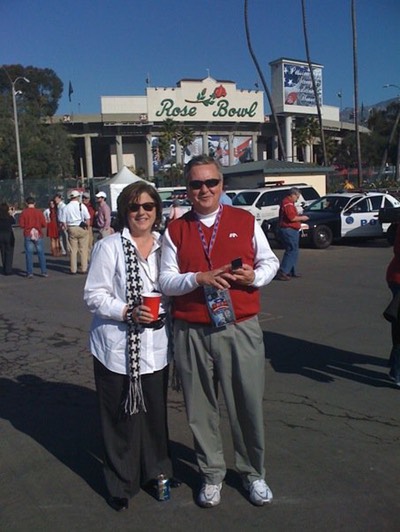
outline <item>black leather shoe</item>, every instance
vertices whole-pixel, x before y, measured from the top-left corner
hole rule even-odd
[[[180,487],[182,483],[181,480],[175,477],[171,477],[169,480],[171,489],[172,488],[178,488]]]
[[[127,498],[109,497],[107,501],[107,502],[111,508],[118,512],[128,509],[129,503],[128,499]]]
[[[283,281],[290,281],[291,279],[292,278],[283,272],[279,271],[275,277],[276,280]]]

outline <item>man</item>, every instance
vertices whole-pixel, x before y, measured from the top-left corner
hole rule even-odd
[[[44,240],[42,231],[47,225],[43,212],[36,208],[34,198],[30,196],[26,200],[26,204],[27,206],[22,212],[19,219],[19,226],[23,229],[26,266],[26,276],[29,280],[33,278],[33,255],[35,248],[38,255],[39,263],[42,277],[48,277],[47,268],[44,250]]]
[[[53,199],[57,207],[57,216],[59,232],[59,238],[61,253],[65,257],[67,254],[67,249],[69,252],[68,237],[66,228],[61,221],[62,217],[62,212],[66,205],[61,195],[60,194],[56,194]]]
[[[167,295],[173,296],[174,340],[176,364],[182,381],[188,419],[194,438],[197,459],[203,482],[197,501],[201,507],[210,507],[219,504],[221,487],[226,472],[219,421],[219,412],[216,381],[220,383],[228,410],[232,430],[236,465],[253,504],[262,505],[272,501],[272,493],[265,481],[264,454],[263,396],[265,355],[262,334],[257,317],[260,307],[258,288],[269,283],[274,278],[279,266],[278,260],[271,250],[266,237],[252,215],[248,211],[220,204],[223,187],[222,174],[218,163],[209,156],[202,155],[192,159],[185,168],[188,197],[192,202],[193,209],[169,225],[164,235],[160,279],[161,290]],[[219,328],[212,326],[218,321],[227,323]]]
[[[279,222],[280,234],[285,250],[280,269],[277,275],[276,279],[283,281],[288,281],[292,278],[300,277],[296,270],[299,252],[299,240],[300,236],[299,231],[301,227],[301,222],[306,221],[310,218],[305,215],[299,215],[295,204],[298,200],[301,194],[299,188],[293,187],[289,190],[289,194],[282,200],[279,213]]]
[[[88,249],[89,257],[90,257],[93,246],[93,224],[95,216],[95,210],[90,200],[90,193],[85,191],[82,195],[82,202],[88,210],[90,217],[87,230],[88,230]]]
[[[85,206],[80,204],[80,193],[76,190],[72,190],[69,195],[70,202],[66,206],[61,213],[61,221],[67,229],[69,246],[70,246],[70,274],[76,274],[78,265],[78,251],[80,256],[81,270],[78,272],[83,274],[87,273],[88,263],[88,246],[89,236],[87,228],[83,226],[88,225],[90,218],[89,212]]]
[[[103,238],[110,235],[114,232],[111,226],[111,210],[106,201],[107,196],[105,192],[101,191],[95,195],[97,204],[98,205],[96,217],[96,225],[100,232],[99,239]]]

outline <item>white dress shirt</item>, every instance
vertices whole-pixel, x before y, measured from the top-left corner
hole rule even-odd
[[[123,319],[126,306],[126,267],[120,232],[96,242],[91,257],[88,275],[84,290],[84,299],[94,316],[90,332],[90,348],[92,353],[102,364],[115,373],[124,374],[129,374],[127,335],[127,325]],[[168,340],[167,327],[158,330],[144,328],[141,333],[140,373],[145,374],[160,370],[168,364]],[[158,278],[160,249],[160,237],[159,233],[153,233],[154,243],[147,260],[141,256],[134,241],[131,237],[128,229],[124,227],[123,236],[130,239],[135,246],[137,252],[140,273],[143,285],[143,292],[150,292],[154,290],[159,290]],[[160,313],[166,312],[168,300],[164,297],[161,302]]]
[[[63,223],[68,226],[79,226],[82,221],[88,222],[90,219],[90,215],[85,205],[76,200],[72,200],[64,207],[62,209],[59,214],[59,221]]]
[[[162,255],[160,277],[160,283],[163,293],[169,296],[177,296],[186,294],[191,292],[199,286],[196,280],[196,272],[180,273],[179,265],[177,259],[177,249],[172,241],[167,228],[163,236],[162,249]],[[254,229],[253,244],[255,253],[254,266],[255,278],[251,286],[258,288],[268,284],[275,276],[279,267],[279,260],[272,251],[265,235],[258,222],[254,219]],[[218,211],[207,215],[196,214],[203,224],[210,228],[214,224]]]

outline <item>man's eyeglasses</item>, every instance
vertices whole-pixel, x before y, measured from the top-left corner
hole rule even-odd
[[[148,202],[146,203],[141,203],[143,204],[137,203],[135,203],[129,204],[128,208],[130,212],[138,212],[141,206],[145,211],[150,212],[156,207],[156,206],[154,202]]]
[[[200,190],[203,185],[204,185],[209,189],[218,186],[221,181],[220,179],[216,178],[211,178],[213,179],[208,179],[203,181],[201,180],[195,180],[189,181],[188,185],[190,189],[195,190]]]

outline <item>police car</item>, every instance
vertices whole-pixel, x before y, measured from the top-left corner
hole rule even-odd
[[[378,219],[380,208],[400,207],[400,202],[390,194],[381,192],[343,192],[324,196],[305,207],[303,214],[308,216],[309,220],[301,225],[300,240],[302,244],[311,245],[318,249],[324,249],[330,246],[332,242],[344,238],[376,238],[385,236],[391,223],[380,223]],[[279,219],[271,220],[268,233],[279,240]]]

